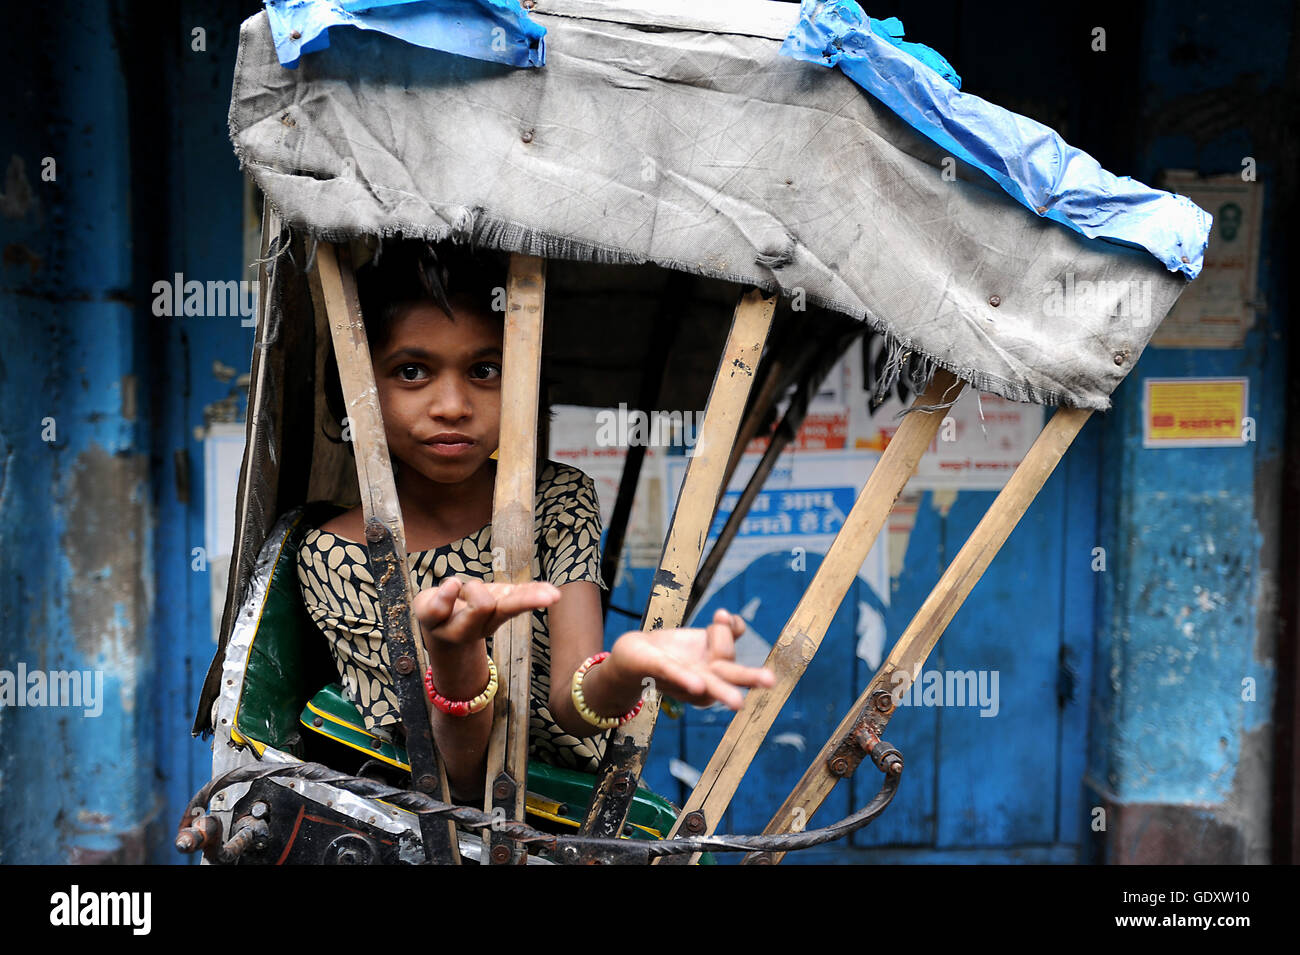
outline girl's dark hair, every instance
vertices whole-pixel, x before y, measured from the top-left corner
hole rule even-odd
[[[450,319],[455,320],[450,299],[456,298],[484,314],[503,314],[507,269],[505,257],[493,251],[471,251],[468,246],[400,239],[385,242],[371,262],[356,271],[356,280],[362,313],[372,351],[376,351],[388,343],[393,322],[400,309],[413,303],[431,302],[439,306]]]

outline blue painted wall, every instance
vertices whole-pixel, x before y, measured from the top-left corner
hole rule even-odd
[[[20,90],[4,106],[5,215],[0,221],[5,251],[0,298],[0,360],[5,399],[0,406],[0,605],[0,670],[86,670],[103,676],[102,712],[90,717],[74,707],[0,709],[0,862],[176,861],[168,835],[191,793],[208,777],[209,747],[187,735],[198,688],[212,653],[207,574],[191,570],[191,548],[203,544],[202,446],[193,433],[207,404],[228,396],[231,386],[213,377],[214,360],[247,371],[252,333],[238,319],[160,319],[151,314],[152,284],[180,272],[200,281],[242,278],[241,177],[227,140],[225,117],[240,11],[217,3],[184,3],[152,11],[138,5],[53,3],[13,10],[2,44]],[[188,461],[188,500],[177,485],[177,451]],[[43,157],[54,160],[54,180],[41,180]],[[44,419],[53,419],[55,440],[43,440]]]
[[[1296,14],[1293,3],[1255,4],[1247,17],[1224,16],[1207,4],[1149,3],[1138,87],[1151,120],[1143,132],[1137,175],[1152,176],[1164,168],[1191,168],[1205,175],[1241,174],[1245,157],[1254,157],[1265,193],[1259,284],[1265,303],[1242,349],[1149,349],[1117,395],[1116,410],[1106,421],[1103,538],[1115,559],[1105,581],[1097,651],[1097,669],[1111,676],[1099,684],[1088,767],[1090,784],[1120,804],[1162,804],[1210,809],[1221,820],[1239,820],[1244,856],[1230,861],[1267,861],[1270,728],[1274,694],[1275,580],[1284,421],[1287,288],[1285,224],[1276,221],[1276,204],[1283,190],[1294,189],[1295,159],[1280,156],[1277,129]],[[1241,448],[1155,450],[1142,448],[1141,391],[1145,377],[1240,376],[1249,378],[1249,411],[1257,424],[1257,439]]]

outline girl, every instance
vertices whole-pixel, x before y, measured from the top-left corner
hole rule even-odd
[[[358,287],[405,529],[416,619],[431,663],[424,682],[435,704],[433,731],[455,799],[476,800],[482,794],[497,681],[490,658],[492,634],[511,616],[532,612],[533,646],[530,712],[530,758],[592,772],[603,754],[605,731],[636,713],[647,678],[662,692],[700,706],[718,702],[738,710],[743,699],[739,688],[774,685],[772,671],[737,665],[733,643],[745,630],[741,617],[719,610],[707,628],[625,632],[604,655],[599,564],[600,521],[593,482],[578,469],[548,461],[538,463],[533,581],[522,586],[492,583],[491,519],[501,407],[502,316],[492,308],[505,284],[504,269],[450,248],[440,262],[423,242],[388,242],[377,262],[357,271]],[[297,558],[305,606],[330,643],[346,692],[359,707],[369,730],[380,735],[401,728],[372,578],[367,569],[361,510],[358,506],[308,533]]]

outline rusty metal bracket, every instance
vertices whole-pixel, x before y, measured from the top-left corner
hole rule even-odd
[[[834,776],[845,778],[852,776],[864,758],[870,757],[875,765],[883,772],[896,775],[902,772],[903,765],[901,753],[891,745],[881,739],[875,727],[880,718],[868,706],[844,736],[826,761],[827,770]],[[882,691],[874,696],[886,698],[878,701],[873,697],[874,708],[886,714],[893,707],[888,692]]]
[[[406,736],[406,745],[414,788],[431,797],[440,793],[439,765],[428,712],[412,627],[405,568],[399,568],[395,540],[391,531],[382,521],[372,520],[364,528],[370,567],[378,594],[384,638],[392,664],[391,675],[398,699],[401,722]],[[444,822],[429,816],[420,816],[420,824],[424,847],[430,862],[437,864],[452,864],[454,856],[451,833]]]
[[[494,778],[491,791],[492,813],[495,819],[499,815],[497,810],[501,810],[500,819],[511,819],[514,809],[517,790],[517,784],[507,772],[503,771]],[[509,839],[503,831],[495,827],[490,830],[490,843],[489,859],[491,864],[502,865],[525,861],[525,852],[519,851],[513,840]]]

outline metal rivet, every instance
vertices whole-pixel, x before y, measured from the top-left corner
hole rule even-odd
[[[873,697],[873,702],[876,709],[881,712],[890,712],[893,708],[893,700],[891,694],[887,691],[878,691]]]
[[[371,749],[378,750],[382,747],[382,741],[377,738],[372,738],[370,742]]]
[[[1047,206],[1038,206],[1036,210],[1038,214],[1043,215],[1046,211]]]
[[[1123,364],[1126,356],[1122,353],[1116,353],[1114,356],[1114,362],[1117,366]]]
[[[384,528],[381,522],[370,522],[365,529],[365,535],[368,542],[378,542],[384,535]]]
[[[999,307],[1002,301],[999,295],[992,295],[988,300],[989,305],[993,307]]]
[[[318,716],[313,718],[313,726],[317,727],[321,727],[323,724],[323,718]]]
[[[832,774],[839,776],[843,776],[847,774],[848,770],[848,762],[846,758],[842,757],[836,757],[831,762],[829,767]]]
[[[293,30],[290,35],[291,39],[295,40],[299,40],[301,37],[301,32],[297,30]]]
[[[706,828],[706,823],[703,815],[698,809],[686,815],[682,822],[682,829],[692,835],[698,835],[704,832]]]
[[[524,143],[531,143],[534,135],[534,131],[530,129],[526,131],[522,134],[521,138]]]
[[[438,788],[438,780],[433,774],[424,774],[416,782],[416,788],[422,792],[428,793],[433,792]]]
[[[395,662],[394,666],[398,674],[403,675],[409,675],[415,668],[415,662],[413,658],[408,655],[401,655]]]
[[[1189,258],[1186,256],[1182,256],[1181,260],[1184,264],[1189,263]]]
[[[510,861],[511,851],[507,845],[501,844],[492,847],[490,855],[493,862],[497,864],[505,864]]]

